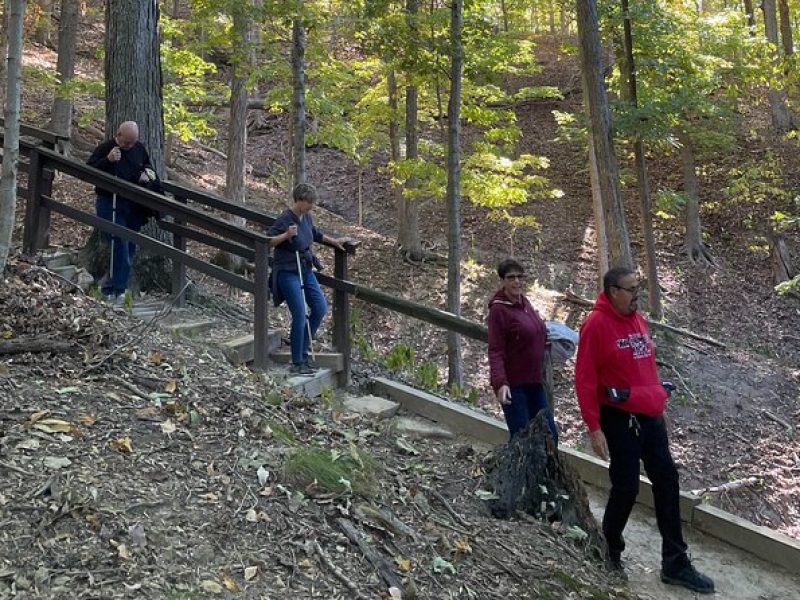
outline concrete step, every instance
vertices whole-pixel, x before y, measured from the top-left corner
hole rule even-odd
[[[327,352],[316,352],[314,359],[318,367],[331,370],[334,373],[338,373],[344,370],[344,357],[341,353]],[[270,359],[278,364],[287,365],[291,363],[291,352],[287,351],[278,351],[270,353]]]
[[[329,369],[320,369],[311,375],[292,375],[285,381],[285,385],[291,387],[310,398],[320,397],[326,387],[335,388],[335,380],[334,373]]]
[[[47,269],[54,270],[59,267],[63,267],[74,264],[77,260],[77,253],[72,251],[59,250],[52,253],[43,255],[42,258]]]
[[[73,264],[61,265],[63,266],[48,267],[48,269],[57,274],[67,281],[74,281],[78,272],[78,268]]]
[[[223,342],[220,346],[223,352],[231,363],[237,365],[248,363],[254,360],[254,334],[248,334],[243,336]],[[277,330],[270,330],[268,334],[268,350],[270,353],[275,351],[280,347],[281,341],[281,331]]]
[[[208,319],[204,320],[198,320],[186,322],[177,322],[166,325],[165,328],[174,335],[181,337],[195,337],[207,332],[219,323],[217,320]]]

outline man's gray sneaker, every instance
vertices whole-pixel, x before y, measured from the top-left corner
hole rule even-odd
[[[301,363],[299,364],[293,364],[290,368],[290,372],[295,374],[304,375],[311,375],[315,373],[314,369],[313,369],[306,363]]]

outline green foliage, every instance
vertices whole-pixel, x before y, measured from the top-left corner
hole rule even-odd
[[[350,335],[356,348],[364,359],[368,361],[376,361],[379,357],[377,352],[372,345],[366,335],[366,327],[364,323],[363,312],[356,306],[351,307],[351,330]]]
[[[654,215],[665,220],[671,220],[676,218],[686,205],[687,199],[684,193],[671,190],[662,190],[657,191],[654,198]]]
[[[755,207],[768,201],[776,201],[788,208],[793,200],[792,194],[782,187],[783,183],[783,175],[781,163],[773,153],[767,152],[765,156],[755,161],[742,163],[733,168],[728,172],[729,182],[723,191],[729,201],[750,208],[749,212],[745,214],[744,223],[748,228],[754,228],[759,224],[754,213]],[[779,228],[790,226],[792,219],[788,214],[778,211],[773,217],[775,224]]]
[[[384,362],[386,367],[395,372],[400,372],[408,370],[413,367],[415,358],[415,352],[409,345],[401,343],[394,346],[385,357]]]
[[[294,484],[308,490],[339,494],[352,493],[371,498],[377,491],[378,485],[376,478],[379,470],[377,461],[367,453],[351,445],[347,451],[314,447],[298,449],[288,457],[284,466],[284,473],[287,479]]]
[[[800,275],[799,275],[788,281],[780,283],[775,287],[775,291],[782,296],[793,297],[800,300]]]
[[[429,391],[436,391],[439,386],[438,376],[439,376],[438,368],[436,364],[432,362],[424,362],[417,366],[415,372],[416,380],[423,389]]]

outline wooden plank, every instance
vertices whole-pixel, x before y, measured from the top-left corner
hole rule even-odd
[[[158,222],[159,227],[172,233],[177,238],[188,238],[244,258],[250,261],[255,261],[255,252],[246,246],[215,237],[206,233],[172,222],[160,220]]]
[[[191,256],[164,243],[111,222],[43,196],[41,202],[51,209],[72,219],[94,227],[102,231],[136,243],[172,260],[181,261],[188,267],[209,275],[229,285],[250,293],[254,293],[254,285],[252,281],[195,257]]]
[[[339,387],[345,388],[350,384],[351,366],[350,311],[350,302],[349,295],[344,290],[335,290],[333,301],[333,342],[338,351],[343,355],[344,359],[343,369],[337,375]],[[336,248],[335,252],[334,275],[339,280],[348,280],[348,263],[347,254]]]
[[[31,137],[49,144],[53,146],[61,140],[67,139],[66,137],[59,135],[54,132],[25,124],[20,124],[20,135],[22,136]],[[4,119],[0,117],[0,128],[5,129]]]
[[[269,244],[265,242],[256,242],[255,249],[254,314],[254,365],[256,369],[266,370],[269,365],[268,312],[269,297],[268,268]]]

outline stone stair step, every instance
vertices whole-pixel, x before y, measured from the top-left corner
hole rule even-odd
[[[329,352],[316,352],[314,359],[318,367],[331,370],[334,373],[338,373],[344,370],[344,357],[341,353]],[[291,364],[291,351],[278,351],[270,353],[270,359],[278,364]]]
[[[78,267],[73,264],[67,264],[59,266],[48,267],[49,270],[57,274],[68,281],[74,281],[78,271]]]
[[[46,268],[53,270],[57,268],[72,265],[77,261],[77,253],[70,251],[58,250],[56,252],[42,256]]]
[[[223,352],[231,363],[237,365],[248,363],[254,360],[254,334],[248,334],[243,336],[226,341],[220,345]],[[279,348],[281,343],[281,330],[270,330],[268,334],[268,352],[273,352]]]
[[[187,322],[177,322],[166,325],[166,329],[176,336],[189,337],[194,337],[207,332],[219,323],[217,320],[208,319],[204,320],[198,320]]]
[[[329,369],[320,369],[311,375],[297,375],[291,376],[285,381],[285,385],[291,387],[310,398],[320,397],[326,387],[335,388],[335,380],[334,373]]]

